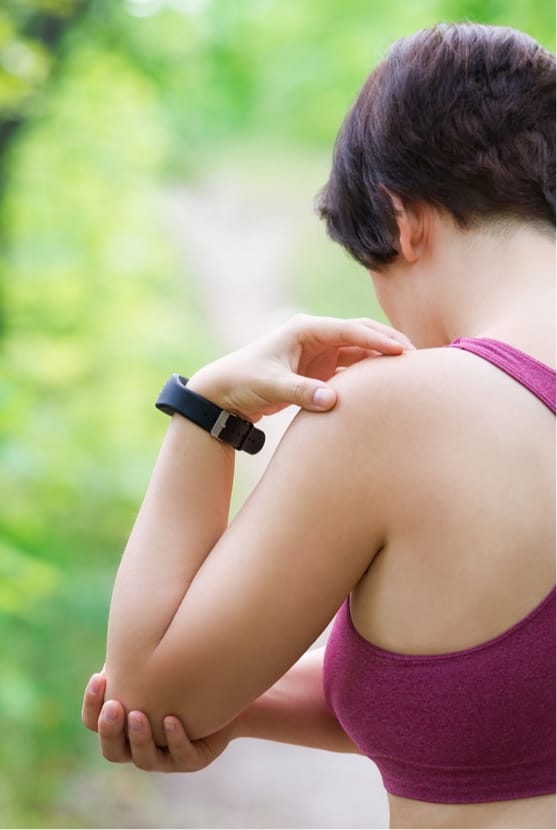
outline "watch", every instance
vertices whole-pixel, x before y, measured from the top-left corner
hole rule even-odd
[[[194,391],[187,388],[188,379],[178,374],[173,374],[165,384],[160,393],[155,405],[161,411],[169,415],[177,413],[188,419],[207,431],[214,437],[238,450],[242,450],[250,454],[256,454],[261,450],[265,442],[265,435],[263,431],[255,427],[253,423],[219,407]]]

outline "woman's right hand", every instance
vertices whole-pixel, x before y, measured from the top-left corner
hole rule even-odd
[[[328,382],[339,371],[361,360],[379,355],[398,355],[414,347],[405,335],[389,326],[367,318],[345,319],[297,314],[291,320],[255,341],[201,368],[190,379],[188,387],[224,409],[253,422],[293,404],[314,412],[331,410],[336,402],[336,392]]]
[[[206,738],[190,741],[179,719],[173,716],[164,717],[164,729],[168,746],[164,749],[155,744],[148,718],[140,711],[131,711],[127,717],[123,706],[116,700],[105,701],[106,676],[102,673],[92,675],[84,695],[82,713],[82,721],[87,728],[98,733],[101,753],[106,760],[115,763],[132,763],[141,770],[163,772],[193,772],[203,769],[220,756],[234,736],[235,725],[234,721]]]

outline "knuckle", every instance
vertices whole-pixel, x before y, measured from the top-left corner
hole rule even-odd
[[[139,732],[129,732],[128,739],[133,750],[134,749],[141,750],[148,746],[150,742],[149,737],[141,731]]]
[[[98,734],[102,741],[109,741],[113,740],[114,736],[114,731],[111,726],[105,723],[101,717],[98,726]]]
[[[172,750],[170,753],[173,762],[177,771],[187,771],[191,768],[183,754],[179,752]]]
[[[299,379],[292,382],[291,394],[291,398],[294,403],[299,404],[303,403],[305,399],[305,394],[306,386],[303,380]]]
[[[300,312],[296,312],[291,318],[289,322],[290,326],[296,330],[300,330],[307,326],[310,318],[306,313]]]
[[[118,763],[120,760],[119,754],[115,750],[114,746],[107,745],[101,742],[101,754],[105,760],[111,763]]]

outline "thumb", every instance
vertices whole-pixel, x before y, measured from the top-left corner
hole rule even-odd
[[[297,405],[306,410],[318,412],[332,409],[336,402],[337,396],[334,389],[320,381],[311,378],[307,378],[300,375],[291,374],[288,379],[284,400],[290,403]]]
[[[335,390],[332,387],[320,385],[314,390],[312,396],[311,407],[306,407],[316,411],[327,411],[335,406],[337,397]]]

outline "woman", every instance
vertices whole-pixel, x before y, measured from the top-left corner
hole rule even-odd
[[[321,195],[320,208],[332,236],[369,270],[379,302],[398,332],[369,322],[300,317],[271,335],[196,372],[186,387],[176,378],[164,389],[160,405],[174,415],[116,579],[109,620],[106,671],[93,677],[84,700],[84,723],[100,733],[103,755],[114,762],[132,759],[142,769],[195,770],[211,762],[235,736],[250,736],[369,755],[382,772],[394,827],[554,827],[554,418],[554,58],[526,35],[499,27],[440,25],[398,42],[367,80],[338,137],[330,180]],[[199,402],[192,392],[251,423],[293,401],[303,408],[287,431],[262,480],[232,523],[227,527],[234,449],[191,421]],[[305,652],[339,609],[326,650]]]

